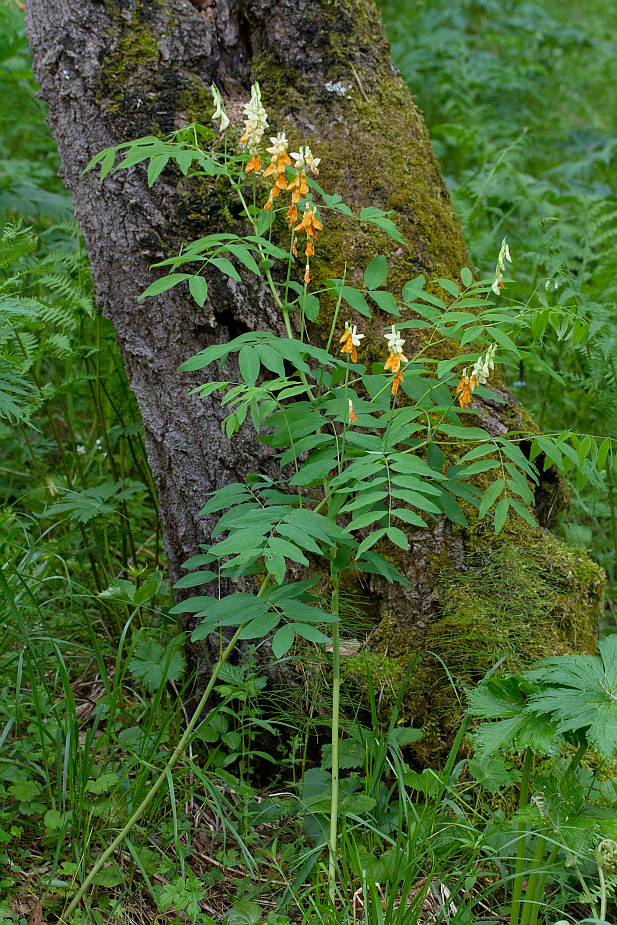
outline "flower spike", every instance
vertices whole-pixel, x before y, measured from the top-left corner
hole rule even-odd
[[[287,151],[287,141],[285,132],[281,132],[276,136],[270,138],[271,146],[266,149],[271,155],[271,162],[264,172],[264,178],[275,173],[275,179],[274,184],[264,208],[267,211],[271,211],[274,199],[280,194],[281,190],[287,189],[287,183],[285,173],[286,165],[290,165],[291,161]]]
[[[243,106],[245,121],[245,129],[240,141],[247,146],[252,157],[245,168],[245,173],[256,172],[261,169],[261,160],[258,153],[258,147],[261,142],[265,129],[269,125],[266,112],[262,105],[259,84],[254,82],[251,91],[251,100]]]
[[[493,344],[488,349],[485,355],[479,357],[472,369],[471,375],[468,375],[468,368],[464,368],[461,380],[456,388],[456,392],[461,408],[465,409],[471,402],[471,394],[478,384],[483,385],[488,380],[489,376],[495,365],[494,361],[497,345]]]
[[[498,295],[500,288],[505,288],[502,280],[505,270],[505,261],[512,263],[509,249],[506,238],[504,238],[502,243],[497,262],[494,281],[491,287],[493,292]]]

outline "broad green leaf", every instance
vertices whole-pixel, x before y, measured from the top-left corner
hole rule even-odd
[[[504,525],[507,518],[510,503],[508,498],[506,496],[500,500],[495,509],[494,522],[494,528],[495,534],[499,534]]]
[[[448,492],[443,491],[440,497],[440,502],[445,515],[453,522],[461,526],[467,527],[468,523],[464,513],[456,500]]]
[[[608,760],[612,759],[617,749],[617,634],[611,634],[598,642],[599,656],[576,654],[548,658],[539,663],[538,667],[526,672],[526,676],[541,685],[542,689],[530,699],[530,709],[547,713],[557,724],[558,732],[570,732],[585,731],[589,742]]]
[[[244,381],[249,385],[254,386],[258,378],[260,367],[260,362],[258,353],[256,349],[250,346],[243,346],[240,351],[238,357],[240,372]]]
[[[369,549],[380,539],[386,534],[386,529],[382,528],[372,533],[361,542],[358,548],[356,556],[358,560],[365,551]]]
[[[393,508],[391,512],[392,515],[413,526],[423,528],[427,528],[426,522],[417,514],[405,508]],[[402,546],[402,548],[407,548],[407,546]],[[399,542],[397,545],[401,545]]]
[[[440,286],[443,289],[451,295],[458,299],[460,293],[459,289],[455,282],[449,279],[445,279],[441,279],[435,280]]]
[[[391,526],[386,528],[386,534],[389,540],[401,549],[407,550],[409,546],[408,538],[403,531],[396,527]],[[422,520],[419,517],[418,520]],[[400,517],[400,510],[399,512],[398,511]]]
[[[157,691],[163,683],[179,681],[185,671],[185,661],[174,639],[165,647],[154,639],[143,637],[137,644],[129,665],[129,670],[133,677],[141,681],[148,691],[153,692]]]
[[[425,281],[425,277],[421,275],[405,283],[402,290],[402,296],[405,302],[410,303],[414,301],[422,294]]]
[[[498,479],[492,483],[483,495],[479,511],[479,519],[481,519],[485,516],[501,494],[505,486],[505,483],[503,479]]]
[[[355,310],[367,317],[371,318],[371,310],[364,296],[359,290],[347,285],[343,285],[341,293],[343,299]]]
[[[467,288],[471,286],[473,281],[472,273],[470,269],[466,267],[461,269],[461,274],[460,274],[463,285]]]
[[[269,612],[256,618],[248,623],[240,633],[239,639],[243,640],[252,639],[264,639],[271,631],[277,627],[280,621],[280,617],[278,613],[271,613]]]
[[[189,289],[197,304],[202,308],[207,298],[208,288],[207,280],[200,276],[192,276],[189,280]]]
[[[209,263],[213,265],[223,273],[237,282],[241,282],[241,278],[237,270],[231,262],[226,257],[214,257],[209,260]]]
[[[399,317],[400,313],[396,299],[390,292],[377,290],[371,290],[368,294],[376,303],[381,310]]]
[[[170,289],[182,281],[191,278],[191,274],[176,273],[172,273],[157,280],[150,285],[137,299],[142,300],[143,298],[158,295]]]
[[[257,275],[261,275],[261,272],[257,263],[251,251],[246,247],[240,244],[229,244],[226,249],[250,270]]]
[[[263,918],[260,906],[254,902],[244,900],[235,903],[228,912],[227,921],[227,925],[257,925]]]
[[[388,264],[385,255],[378,255],[371,260],[364,271],[364,281],[366,288],[370,290],[377,289],[384,283],[388,272]]]
[[[174,588],[181,588],[179,589],[196,587],[210,582],[218,577],[217,573],[212,571],[206,570],[208,571],[198,571],[184,576],[174,584]]]
[[[148,166],[148,186],[152,187],[154,183],[167,164],[170,158],[169,154],[161,154],[152,158]],[[105,162],[103,162],[103,166],[105,166]],[[100,179],[104,179],[102,175]]]
[[[325,644],[329,643],[331,641],[329,637],[316,627],[314,626],[303,623],[289,623],[289,628],[294,630],[297,634],[308,641],[316,643]]]
[[[217,626],[238,626],[265,614],[270,606],[268,601],[246,592],[238,592],[218,600],[211,598],[207,604],[200,612],[208,618],[208,623],[212,622]],[[193,632],[192,637],[193,641],[198,641],[208,635],[211,629],[204,633],[199,625]],[[181,605],[177,605],[171,612],[182,612],[175,609]]]
[[[286,624],[277,631],[272,642],[272,647],[274,656],[279,659],[283,657],[289,650],[293,646],[295,638],[295,631],[291,625]]]

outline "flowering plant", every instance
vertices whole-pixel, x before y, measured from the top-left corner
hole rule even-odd
[[[412,278],[396,296],[383,287],[389,271],[386,255],[375,256],[363,270],[363,286],[352,286],[344,279],[329,279],[324,289],[310,292],[311,266],[329,211],[375,225],[399,243],[406,245],[387,212],[368,206],[357,217],[338,195],[327,194],[316,182],[320,160],[306,143],[291,153],[285,131],[270,137],[270,163],[262,169],[262,143],[269,121],[256,83],[244,108],[244,127],[236,145],[220,92],[213,87],[214,115],[225,138],[223,147],[212,130],[196,123],[166,139],[146,138],[101,152],[90,166],[101,162],[101,175],[146,161],[151,185],[171,159],[185,174],[226,177],[238,200],[249,233],[209,234],[186,246],[180,254],[155,265],[170,270],[145,290],[142,297],[157,295],[185,281],[198,307],[208,299],[207,274],[214,270],[240,282],[242,272],[260,277],[281,314],[287,336],[253,330],[222,344],[209,346],[180,367],[194,371],[237,357],[237,373],[230,378],[207,382],[193,391],[204,397],[219,392],[228,411],[222,426],[230,438],[250,419],[259,439],[278,456],[283,474],[278,483],[261,474],[220,488],[209,496],[202,514],[222,513],[207,545],[185,565],[193,572],[178,582],[178,588],[210,585],[214,590],[176,605],[175,613],[191,612],[201,619],[192,639],[221,634],[221,655],[202,700],[175,754],[180,754],[202,711],[222,664],[239,640],[269,640],[274,656],[282,659],[299,640],[332,650],[332,780],[329,849],[330,896],[334,898],[337,851],[339,699],[340,695],[339,594],[342,577],[348,571],[375,573],[389,582],[407,583],[388,555],[393,546],[407,551],[412,534],[443,518],[465,528],[469,517],[490,518],[498,534],[511,512],[535,527],[533,486],[540,478],[532,458],[543,452],[547,465],[576,466],[582,477],[597,480],[609,445],[579,445],[569,432],[554,438],[525,433],[492,434],[477,425],[487,401],[503,402],[502,393],[489,390],[496,362],[517,364],[522,354],[515,341],[522,328],[533,328],[535,309],[529,305],[504,308],[490,300],[504,288],[505,265],[512,255],[503,241],[494,280],[475,281],[470,268],[461,268],[460,280]],[[306,335],[327,298],[334,300],[327,343],[315,346]],[[374,310],[394,318],[383,334],[388,349],[365,346]],[[220,595],[220,578],[236,579],[259,575],[258,590]],[[280,214],[287,248],[274,240],[273,227]],[[296,270],[299,234],[306,236],[303,268]],[[329,606],[321,606],[316,587],[329,591]],[[442,356],[452,342],[460,343],[460,353]],[[522,451],[521,442],[532,440],[531,459]],[[472,479],[481,472],[486,487],[481,488]]]

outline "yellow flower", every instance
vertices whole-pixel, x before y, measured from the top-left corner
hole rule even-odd
[[[357,362],[357,350],[356,348],[360,346],[360,341],[364,338],[364,334],[358,334],[356,325],[352,325],[350,322],[346,322],[344,334],[340,339],[340,343],[342,343],[341,352],[349,354],[353,363]]]
[[[392,394],[396,395],[398,391],[400,383],[404,381],[404,377],[401,371],[401,364],[409,362],[402,351],[405,341],[401,339],[399,333],[393,324],[390,332],[384,335],[388,343],[389,355],[384,366],[385,371],[390,369],[394,376],[392,384]]]

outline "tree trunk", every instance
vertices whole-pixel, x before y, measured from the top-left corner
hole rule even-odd
[[[395,221],[411,247],[408,253],[371,228],[332,219],[321,235],[314,267],[317,285],[328,277],[341,277],[346,263],[353,282],[376,252],[387,253],[393,288],[417,274],[457,277],[469,257],[423,122],[403,82],[390,63],[389,51],[373,0],[117,0],[27,0],[26,17],[35,73],[49,107],[49,124],[61,150],[63,179],[71,192],[89,252],[99,304],[112,323],[143,418],[151,467],[158,490],[172,578],[181,577],[181,563],[195,552],[213,524],[197,515],[208,491],[258,470],[277,475],[265,448],[243,430],[231,444],[221,434],[222,411],[216,395],[204,400],[188,396],[191,387],[205,378],[177,373],[179,364],[209,344],[225,341],[245,330],[282,327],[279,314],[257,282],[212,278],[207,304],[199,310],[181,285],[157,298],[135,301],[153,279],[148,266],[201,235],[234,227],[233,207],[215,185],[191,182],[169,168],[149,190],[144,168],[121,171],[99,183],[96,171],[81,175],[90,158],[104,148],[148,134],[165,134],[193,120],[207,122],[211,112],[210,83],[220,86],[236,127],[252,81],[259,80],[272,132],[285,130],[292,145],[308,142],[322,161],[320,182],[328,192],[339,192],[355,211],[370,204],[394,212]],[[441,522],[433,532],[412,535],[413,552],[398,564],[412,583],[407,591],[374,583],[370,588],[376,645],[396,660],[428,645],[439,654],[439,634],[431,631],[447,618],[447,596],[438,578],[448,569],[470,577],[485,573],[487,560],[466,562],[466,552],[490,547],[480,525],[466,533]],[[590,647],[600,599],[601,576],[586,560],[563,549],[520,526],[511,528],[507,542],[527,549],[542,582],[552,573],[565,601],[551,604],[551,650],[574,643]],[[524,420],[524,413],[504,387],[505,405],[484,403],[480,409],[487,429],[502,433]],[[459,601],[471,585],[464,579]],[[472,606],[475,633],[479,616]],[[375,321],[380,335],[384,318]]]

